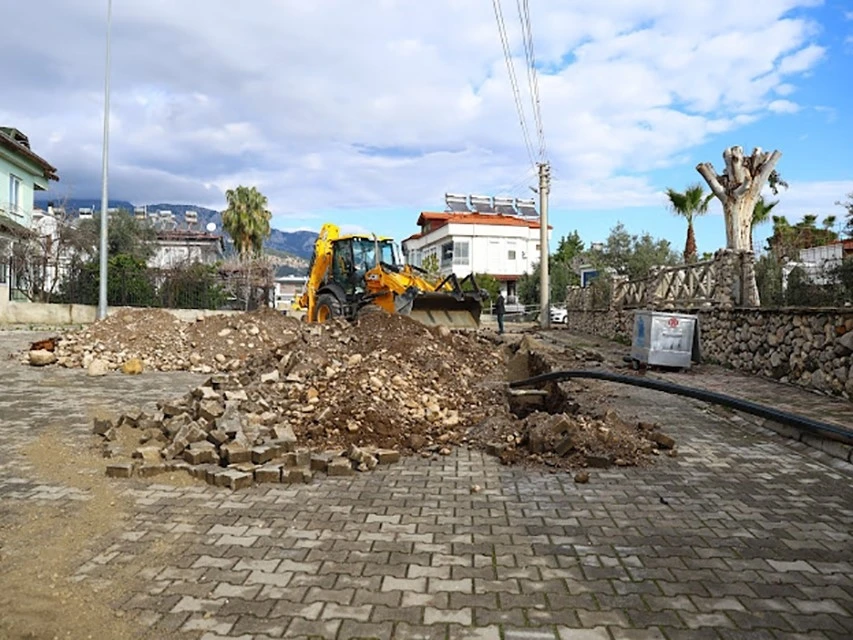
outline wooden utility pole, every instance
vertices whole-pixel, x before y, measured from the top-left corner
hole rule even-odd
[[[550,327],[550,291],[549,268],[548,227],[548,199],[550,188],[550,165],[546,162],[538,163],[539,174],[540,220],[540,327],[546,329]]]

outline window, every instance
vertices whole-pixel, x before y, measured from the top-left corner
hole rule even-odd
[[[516,260],[516,251],[513,249],[509,250],[508,251],[508,259],[511,260]]]
[[[453,249],[452,262],[456,265],[469,265],[469,242],[454,242]]]
[[[444,268],[451,266],[453,262],[454,244],[453,242],[447,242],[441,246],[441,267]]]
[[[17,213],[21,203],[21,179],[14,175],[9,175],[9,203],[13,212]]]

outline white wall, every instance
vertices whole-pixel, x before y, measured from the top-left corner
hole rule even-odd
[[[531,272],[534,264],[539,263],[540,230],[536,228],[495,225],[450,223],[422,237],[406,241],[407,258],[419,267],[430,252],[436,252],[441,266],[441,247],[448,242],[468,242],[468,264],[460,264],[458,260],[451,266],[442,266],[442,274],[448,274],[452,270],[458,277],[463,277],[473,272],[517,276]],[[414,260],[409,256],[415,253]]]

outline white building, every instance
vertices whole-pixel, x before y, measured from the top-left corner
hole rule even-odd
[[[422,212],[418,220],[421,232],[402,241],[402,248],[408,264],[421,267],[430,256],[436,257],[442,275],[455,273],[459,279],[472,273],[489,274],[501,281],[508,300],[516,297],[516,285],[521,275],[533,272],[533,268],[540,260],[540,224],[538,218],[507,214],[457,211],[441,212]]]
[[[161,230],[157,230],[156,247],[154,255],[148,260],[148,266],[160,269],[171,269],[177,267],[196,263],[213,264],[222,259],[224,255],[224,242],[221,235],[205,232],[175,229],[171,230]]]

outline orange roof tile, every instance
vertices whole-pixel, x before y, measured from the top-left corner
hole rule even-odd
[[[417,224],[420,226],[429,221],[434,221],[443,223],[437,226],[450,223],[476,224],[498,226],[503,226],[524,227],[537,229],[541,227],[538,220],[525,219],[518,217],[495,214],[447,212],[422,212],[419,217]],[[549,224],[549,229],[552,228]]]

